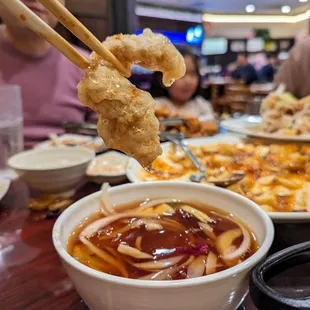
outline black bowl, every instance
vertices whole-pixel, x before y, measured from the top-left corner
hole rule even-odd
[[[268,286],[267,282],[276,276],[291,268],[308,263],[310,263],[310,242],[305,242],[283,250],[267,258],[254,268],[251,274],[250,281],[250,295],[256,307],[262,310],[294,310],[301,309],[303,310],[310,309],[310,297],[293,298],[279,292]],[[309,276],[309,287],[310,285],[310,274],[304,276]],[[294,279],[294,274],[291,275]],[[305,272],[308,272],[305,268]]]

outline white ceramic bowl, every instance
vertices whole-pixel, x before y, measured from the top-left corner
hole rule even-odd
[[[220,188],[197,184],[180,182],[155,182],[151,183],[129,184],[109,189],[111,201],[117,205],[139,200],[173,196],[184,201],[196,201],[216,207],[235,215],[249,225],[257,237],[260,247],[256,253],[244,262],[234,267],[212,275],[193,279],[173,281],[147,281],[123,278],[110,275],[94,270],[78,262],[67,253],[66,248],[69,236],[79,223],[88,216],[96,212],[99,208],[99,199],[100,193],[95,193],[80,200],[67,209],[58,219],[53,230],[53,242],[66,270],[80,295],[92,310],[190,310],[226,310],[236,309],[243,300],[248,290],[248,279],[250,270],[261,260],[265,257],[272,243],[274,232],[273,224],[267,214],[251,201],[237,194]]]
[[[103,140],[99,137],[95,137],[87,135],[71,134],[63,134],[57,137],[61,145],[62,146],[74,146],[75,144],[79,147],[84,147],[88,149],[92,149],[97,153],[101,152],[107,149],[106,145],[105,145]],[[51,145],[51,140],[47,140],[36,145],[35,148],[44,149],[53,148],[56,146]],[[67,142],[67,145],[65,143],[63,142]]]
[[[96,183],[101,184],[107,182],[113,185],[123,183],[127,178],[126,172],[129,159],[129,157],[121,153],[114,151],[110,151],[100,155],[96,156],[89,165],[86,173],[89,180]],[[115,169],[115,171],[112,170]]]
[[[15,170],[21,179],[25,181],[28,185],[30,187],[38,191],[46,193],[61,193],[75,188],[83,179],[85,177],[87,166],[95,156],[95,151],[83,148],[59,147],[60,148],[44,149],[36,149],[22,152],[11,157],[8,161],[9,167]]]

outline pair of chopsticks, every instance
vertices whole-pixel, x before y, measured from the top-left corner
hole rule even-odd
[[[1,3],[14,15],[36,33],[44,38],[64,55],[73,63],[83,70],[89,67],[89,63],[87,59],[79,53],[62,37],[42,20],[25,5],[19,0],[0,0]],[[130,68],[124,67],[116,57],[107,49],[100,42],[78,19],[57,0],[37,0],[48,10],[71,32],[93,51],[94,51],[104,59],[108,61],[119,71],[126,77],[130,77]]]

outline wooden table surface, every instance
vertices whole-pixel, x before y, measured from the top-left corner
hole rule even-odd
[[[9,191],[0,204],[0,310],[84,310],[88,309],[76,292],[71,282],[68,278],[53,247],[51,233],[55,219],[46,218],[45,214],[32,212],[28,208],[29,190],[25,184],[18,180],[12,183]],[[304,224],[302,225],[276,225],[276,237],[273,252],[289,245],[310,240],[310,225]],[[79,199],[99,189],[99,185],[88,184],[77,192],[75,199]],[[289,287],[289,276],[275,284],[281,286]],[[243,309],[252,310],[256,309],[248,298]]]

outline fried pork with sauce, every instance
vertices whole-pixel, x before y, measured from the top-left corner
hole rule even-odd
[[[155,102],[149,93],[138,89],[133,85],[119,72],[108,63],[102,60],[95,52],[91,54],[91,66],[85,71],[85,75],[78,85],[78,95],[83,104],[91,108],[99,114],[98,123],[98,131],[108,147],[120,150],[133,157],[144,167],[150,167],[152,163],[162,152],[158,135],[159,123],[155,115]],[[183,58],[166,37],[154,33],[147,29],[140,36],[130,35],[118,35],[108,38],[103,44],[125,65],[138,64],[146,68],[163,72],[165,85],[168,85],[185,74],[185,66]]]
[[[145,29],[141,35],[125,35],[119,34],[107,38],[103,45],[113,53],[120,62],[126,66],[130,66],[132,64],[136,64],[153,71],[159,71],[163,73],[163,82],[165,86],[171,86],[174,81],[184,76],[186,70],[183,57],[172,45],[168,38],[160,34],[153,33],[150,29]]]

